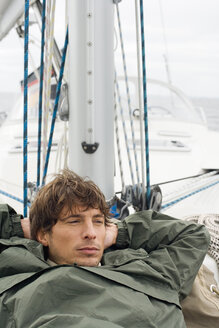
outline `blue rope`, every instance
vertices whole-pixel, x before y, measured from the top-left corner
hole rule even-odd
[[[54,131],[56,116],[58,108],[59,99],[60,95],[62,81],[64,69],[66,55],[68,42],[68,27],[66,33],[66,34],[64,47],[61,64],[60,73],[58,82],[56,90],[56,97],[54,107],[52,120],[51,124],[50,135],[48,143],[47,153],[45,163],[43,176],[42,185],[46,184],[45,183],[45,180],[48,168],[50,153],[52,144],[52,140]]]
[[[44,61],[44,52],[45,32],[45,20],[46,4],[46,0],[43,0],[42,22],[41,37],[41,56],[40,75],[40,81],[39,100],[39,108],[38,127],[38,149],[37,168],[37,187],[39,186],[40,182],[40,170],[41,162],[40,164],[41,156],[41,140],[42,120],[42,105],[43,85],[43,81]]]
[[[183,200],[196,194],[209,188],[214,186],[219,183],[219,181],[217,181],[207,186],[201,188],[188,194],[177,199],[171,202],[166,204],[161,207],[161,211],[163,209],[165,209]]]
[[[25,218],[27,215],[27,204],[28,200],[27,191],[28,186],[27,185],[27,152],[28,136],[27,129],[28,107],[28,51],[29,29],[29,0],[25,0],[25,29],[24,50],[24,101],[23,128],[23,190],[24,216]]]
[[[143,84],[144,104],[144,114],[145,134],[145,146],[146,166],[146,171],[147,175],[146,179],[147,185],[147,205],[149,208],[150,200],[150,196],[151,192],[150,187],[150,175],[149,154],[149,144],[148,123],[148,117],[147,100],[147,96],[146,75],[146,67],[145,52],[145,48],[144,27],[144,21],[143,4],[143,0],[140,0],[140,13],[141,29],[141,33],[142,53],[142,64],[143,80]]]
[[[0,190],[0,194],[4,194],[3,195],[17,201],[21,203],[23,203],[25,202],[21,199],[13,195],[3,191],[4,190]],[[30,204],[28,201],[27,206],[30,206]]]

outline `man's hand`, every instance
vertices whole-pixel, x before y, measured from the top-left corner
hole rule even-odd
[[[112,223],[110,223],[110,224],[106,226],[106,234],[104,243],[104,247],[105,249],[113,245],[114,244],[116,244],[116,240],[118,235],[118,228],[116,224]]]
[[[31,238],[30,231],[30,223],[29,218],[23,218],[25,219],[21,219],[21,225],[24,233],[24,237],[29,239]]]

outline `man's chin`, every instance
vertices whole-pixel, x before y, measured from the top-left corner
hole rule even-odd
[[[96,262],[98,261],[94,262],[82,262],[76,265],[81,266],[96,267],[100,265],[100,262]]]
[[[79,265],[77,266],[82,266],[95,267],[100,265],[100,259],[94,258],[88,258],[86,259],[79,259],[74,262],[74,264]]]

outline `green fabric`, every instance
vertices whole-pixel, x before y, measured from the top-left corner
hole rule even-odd
[[[13,236],[25,237],[24,236],[23,231],[21,227],[20,221],[23,217],[22,215],[18,215],[14,210],[13,208],[6,204],[0,204],[0,238],[9,238]]]
[[[15,327],[22,328],[49,327],[109,328],[120,327],[131,328],[136,327],[143,328],[181,328],[185,327],[183,316],[179,304],[179,300],[189,293],[195,277],[206,253],[209,241],[209,235],[204,226],[178,220],[169,217],[152,211],[144,211],[127,217],[123,222],[118,222],[119,231],[116,247],[107,250],[102,259],[102,267],[82,267],[65,265],[50,267],[44,257],[43,247],[39,243],[27,239],[14,237],[9,240],[0,239],[0,248],[4,250],[0,255],[0,308],[1,326],[5,328]]]

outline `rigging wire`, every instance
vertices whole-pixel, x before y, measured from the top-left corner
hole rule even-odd
[[[48,83],[47,103],[46,107],[49,109],[50,105],[51,86],[52,67],[53,48],[54,44],[54,28],[55,12],[56,0],[53,0],[51,12],[49,34],[49,49],[48,68],[48,76],[47,74],[48,79]]]
[[[189,193],[190,194],[201,189],[201,190],[205,190],[201,188],[203,188],[209,185],[210,184],[215,183],[213,182],[218,181],[218,176],[216,177],[212,177],[208,178],[203,181],[197,181],[197,183],[196,184],[189,186],[191,187],[186,189],[182,192],[183,191],[176,193],[176,195],[175,196],[168,198],[170,199],[165,199],[165,197],[163,197],[163,203],[162,201],[163,206],[164,206],[171,203],[170,207],[171,205],[172,207],[173,202],[178,199],[183,197]]]
[[[128,142],[127,130],[125,121],[124,116],[124,111],[122,106],[121,99],[120,91],[117,77],[116,70],[115,73],[115,82],[117,91],[117,95],[120,109],[120,115],[121,115],[123,131],[125,140],[126,148],[128,159],[128,161],[130,172],[132,184],[133,185],[135,184],[134,179],[134,175],[131,158],[130,152],[130,148]]]
[[[47,100],[48,98],[48,91],[49,85],[48,87],[49,73],[49,45],[50,25],[50,20],[51,4],[51,0],[47,0],[46,13],[46,30],[45,49],[45,53],[44,74],[44,99],[43,108],[44,106],[43,113],[44,117],[43,118],[43,147],[42,152],[43,162],[44,164],[46,160],[47,142],[48,122],[49,109]]]
[[[46,46],[45,63],[45,78],[44,85],[45,83],[44,100],[44,122],[43,145],[43,161],[45,164],[46,156],[48,127],[49,122],[48,121],[49,113],[51,105],[51,87],[52,65],[53,50],[54,42],[54,22],[55,10],[56,0],[46,0],[48,1],[47,6],[47,13],[46,36],[46,41],[45,48]]]
[[[64,47],[62,57],[61,66],[60,71],[59,78],[56,91],[56,96],[53,113],[51,125],[50,134],[49,138],[47,151],[44,169],[42,184],[43,186],[45,183],[45,178],[46,178],[49,161],[50,154],[52,143],[53,136],[56,118],[56,114],[57,114],[59,100],[62,82],[63,75],[65,63],[67,49],[68,43],[68,27],[66,33],[66,34]]]
[[[146,178],[147,182],[147,207],[149,207],[151,193],[150,186],[150,175],[149,154],[149,144],[148,123],[148,118],[147,99],[147,95],[146,74],[146,68],[145,51],[145,47],[144,26],[144,15],[143,0],[140,0],[140,13],[141,33],[142,54],[142,64],[143,84],[144,104],[144,114],[145,134],[145,148],[146,166],[146,170],[147,174]]]
[[[171,86],[172,84],[172,82],[169,67],[169,56],[167,42],[166,36],[166,32],[164,18],[162,3],[162,0],[159,0],[159,6],[160,10],[161,22],[163,34],[163,38],[165,50],[164,59],[166,67],[166,70],[168,82]]]
[[[199,188],[199,189],[189,193],[188,194],[178,198],[178,199],[175,200],[166,204],[161,207],[161,210],[164,210],[169,207],[174,205],[183,200],[187,199],[187,198],[192,196],[198,193],[216,185],[219,183],[219,181],[215,181],[217,182],[214,182],[209,185]]]
[[[38,81],[40,81],[40,75],[38,71],[36,66],[35,61],[29,49],[28,48],[29,64],[31,65],[33,73],[34,73],[37,80]],[[33,44],[37,46],[38,46],[36,42],[33,40],[31,35],[29,33],[29,46],[31,42]],[[23,42],[20,37],[18,40],[22,47],[23,49]]]
[[[115,129],[116,139],[118,155],[119,164],[120,172],[122,187],[122,192],[124,195],[125,191],[125,184],[123,171],[122,164],[121,152],[120,143],[119,133],[118,118],[117,110],[116,94],[116,90],[114,90],[114,104],[115,122]],[[115,87],[117,82],[115,79],[115,80]],[[115,77],[116,79],[116,74],[115,72]]]
[[[159,184],[159,186],[167,184],[181,181],[194,178],[199,177],[204,175],[206,173],[202,173],[200,174],[199,174],[191,176],[180,178],[172,180],[164,181],[165,182],[161,182],[157,183]],[[153,186],[155,185],[150,185]]]
[[[121,22],[120,18],[118,2],[116,2],[117,18],[119,30],[120,40],[121,50],[122,52],[123,66],[125,78],[126,90],[128,101],[128,105],[130,121],[131,128],[132,140],[134,152],[134,156],[136,169],[137,181],[140,190],[140,185],[139,170],[137,157],[136,146],[134,129],[133,122],[131,106],[130,95],[129,87],[128,82],[127,70],[125,54],[124,47],[122,31],[121,26]]]
[[[164,18],[162,3],[162,0],[158,0],[159,4],[161,20],[162,29],[163,33],[163,37],[165,52],[163,55],[165,66],[167,76],[167,80],[170,85],[172,85],[172,81],[169,66],[169,56],[167,42],[166,36],[166,32]],[[174,107],[174,100],[173,95],[170,91],[170,99],[172,107],[173,109]]]
[[[63,146],[61,150],[61,153],[63,156],[63,168],[67,168],[68,166],[68,136],[67,138],[68,132],[68,121],[65,121],[64,124],[64,131]],[[68,69],[69,65],[65,65],[64,71],[63,74],[63,81],[65,84],[69,80],[68,77]],[[67,29],[68,23],[68,2],[66,2],[65,13],[65,26]],[[68,50],[66,56],[66,61],[68,61]],[[60,163],[61,161],[61,155],[60,156]],[[60,166],[61,168],[61,163]],[[64,150],[62,149],[64,148]],[[68,95],[67,96],[68,98]],[[63,150],[63,153],[62,151]]]
[[[37,188],[40,184],[40,178],[41,158],[41,141],[42,121],[42,104],[43,84],[43,80],[44,60],[44,56],[45,28],[45,24],[46,0],[43,0],[42,22],[41,35],[41,55],[40,74],[40,81],[39,100],[39,105],[38,128],[38,148],[37,167]]]
[[[204,182],[203,180],[209,179],[207,180],[214,179],[215,179],[215,174],[216,176],[218,172],[216,171],[212,171],[212,172],[204,174],[200,176],[196,177],[190,181],[179,188],[179,187],[175,189],[170,192],[165,194],[163,197],[163,201],[164,203],[169,201],[175,198],[180,197],[178,196],[186,192],[187,189],[196,188],[198,184],[203,184]],[[209,181],[208,182],[209,184]]]
[[[142,97],[142,93],[141,72],[140,50],[139,29],[139,23],[138,4],[138,0],[135,0],[135,8],[136,28],[136,36],[137,56],[137,64],[138,80],[137,78],[138,88],[139,108],[139,114],[140,130],[140,134],[141,154],[141,158],[142,178],[142,201],[143,201],[142,205],[142,209],[145,209],[145,197],[146,193],[145,182],[145,172],[144,151],[144,146],[143,125],[143,112]]]
[[[27,154],[28,136],[28,52],[29,30],[29,0],[25,0],[25,28],[24,49],[24,104],[23,125],[23,191],[24,217],[27,217],[27,211],[28,195],[27,191],[28,187],[27,178],[27,174],[28,158]]]

